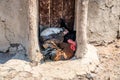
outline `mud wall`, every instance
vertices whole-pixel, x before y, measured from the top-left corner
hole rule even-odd
[[[90,0],[89,7],[88,22],[88,33],[89,41],[93,43],[102,44],[106,43],[106,42],[108,43],[116,39],[116,37],[120,37],[120,32],[119,34],[120,28],[120,1],[118,0]]]
[[[115,40],[119,33],[120,28],[120,1],[118,0],[90,0],[89,8],[88,21],[88,34],[89,42],[100,44],[103,44],[107,42],[107,43],[112,41]],[[27,47],[28,35],[28,24],[27,13],[27,9],[28,5],[27,4],[27,0],[0,0],[0,51],[4,51],[11,45],[9,44],[16,43],[20,43],[26,47]]]
[[[0,0],[0,51],[6,51],[6,49],[11,45],[9,44],[15,43],[19,43],[17,44],[21,43],[22,45],[27,46],[28,36],[28,28],[27,13],[27,0]]]

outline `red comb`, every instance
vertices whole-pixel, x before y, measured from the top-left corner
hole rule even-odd
[[[67,41],[70,45],[71,43],[70,47],[74,52],[76,49],[76,45],[75,41],[71,40],[73,39],[68,39]]]
[[[76,47],[72,45],[70,47],[74,52],[76,49]]]
[[[72,39],[68,39],[67,42],[75,46],[76,46],[75,40],[74,42]]]

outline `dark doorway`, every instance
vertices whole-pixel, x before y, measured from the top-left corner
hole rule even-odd
[[[40,11],[39,9],[40,13],[40,25],[46,26],[50,27],[48,26],[52,27],[55,26],[53,27],[58,27],[59,26],[59,22],[58,24],[60,18],[66,19],[65,20],[69,29],[72,30],[73,30],[74,22],[74,18],[75,4],[75,0],[41,0],[39,1],[40,3],[40,8],[39,6]]]

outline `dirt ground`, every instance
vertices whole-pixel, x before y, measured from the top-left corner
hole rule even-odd
[[[110,45],[104,46],[95,46],[97,47],[100,58],[100,64],[98,70],[97,74],[96,72],[97,75],[95,79],[93,80],[120,80],[120,40],[116,40],[115,42],[108,44]]]
[[[0,80],[120,80],[120,40],[115,40],[115,41],[109,44],[110,45],[102,46],[96,46],[96,47],[98,51],[100,62],[100,64],[95,67],[97,68],[89,72],[91,73],[86,73],[83,75],[76,75],[78,71],[78,73],[81,72],[76,70],[79,70],[79,61],[75,60],[76,61],[68,61],[52,62],[48,62],[43,64],[39,64],[39,66],[35,67],[31,67],[28,62],[23,59],[24,60],[8,60],[11,59],[11,56],[10,56],[5,59],[5,56],[1,56],[0,54],[1,58],[0,59],[2,62],[0,62]],[[6,60],[6,62],[5,62],[1,60]],[[54,75],[52,74],[48,74],[50,73],[54,73]],[[20,57],[20,55],[17,56]],[[52,77],[52,78],[49,77],[53,76]],[[61,75],[62,74],[64,75]]]

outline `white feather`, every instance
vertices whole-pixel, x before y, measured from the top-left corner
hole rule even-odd
[[[61,32],[62,30],[63,32],[63,28],[55,28],[51,27],[53,28],[48,28],[44,30],[40,33],[40,36],[48,36],[52,34],[56,34]]]

